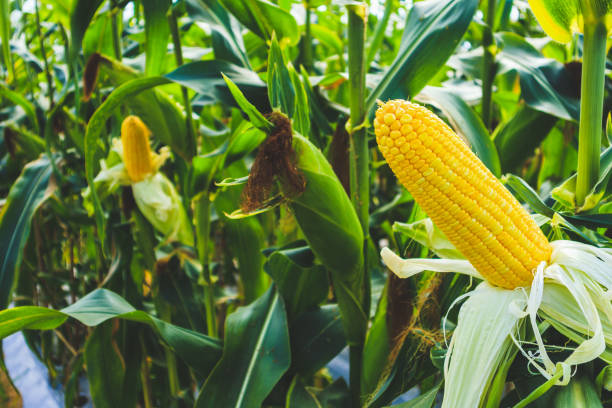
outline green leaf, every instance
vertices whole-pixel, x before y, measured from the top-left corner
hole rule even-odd
[[[497,178],[501,175],[500,161],[497,150],[486,129],[480,118],[458,94],[440,87],[433,87],[427,86],[417,98],[424,102],[435,106],[441,110],[447,118],[456,132],[465,139],[476,154]]]
[[[296,45],[300,37],[299,29],[294,17],[289,12],[266,0],[219,0],[221,4],[241,22],[245,26],[251,31],[266,41],[270,39],[274,31],[280,39],[287,41],[291,45]]]
[[[221,74],[234,98],[240,107],[247,115],[251,123],[257,128],[263,131],[270,131],[273,129],[274,125],[270,122],[258,111],[256,107],[249,102],[244,95],[232,80],[224,74],[222,72]]]
[[[587,21],[587,24],[596,24],[596,22],[603,22],[609,30],[611,28],[610,17],[612,9],[612,1],[608,0],[530,0],[529,4],[534,14],[544,30],[548,35],[556,41],[563,43],[567,43],[571,41],[573,32],[584,32],[584,22]]]
[[[396,98],[414,97],[442,67],[454,50],[468,27],[476,10],[478,0],[429,0],[415,3],[409,12],[404,26],[400,49],[395,59],[370,94],[366,102],[366,110],[372,113],[377,99],[386,100]]]
[[[296,375],[293,379],[291,384],[287,392],[286,400],[287,402],[285,408],[321,408],[321,406],[313,392],[308,390],[302,380]]]
[[[162,321],[144,312],[135,309],[124,299],[115,293],[105,289],[97,289],[73,304],[59,311],[35,306],[22,306],[0,312],[0,339],[20,330],[29,329],[49,330],[58,327],[69,317],[75,318],[87,326],[96,326],[115,317],[147,324],[188,364],[202,376],[206,376],[221,357],[221,345],[218,340]]]
[[[412,400],[399,404],[393,405],[393,407],[398,408],[431,408],[435,402],[436,396],[440,388],[441,382],[428,391],[420,395]]]
[[[390,340],[387,318],[388,295],[387,294],[388,286],[385,286],[384,292],[376,309],[376,313],[371,326],[368,332],[364,349],[362,383],[363,393],[370,395],[375,392],[378,384],[388,363],[391,343]]]
[[[73,63],[78,56],[82,46],[82,41],[86,31],[91,21],[97,10],[103,2],[103,0],[75,0],[70,14],[70,31],[71,35],[70,48],[70,59]]]
[[[326,271],[322,266],[313,264],[314,256],[308,247],[295,248],[277,251],[271,254],[264,267],[266,271],[274,280],[285,301],[288,317],[290,321],[310,308],[316,307],[326,299],[329,288]]]
[[[267,80],[268,86],[268,95],[272,108],[280,111],[284,113],[289,117],[293,115],[295,99],[296,98],[290,74],[282,51],[275,35],[273,34],[270,44],[268,59],[268,76]]]
[[[4,83],[0,83],[0,97],[4,97],[13,103],[13,104],[21,106],[30,121],[32,126],[35,133],[39,134],[40,130],[35,108],[33,104],[29,101],[21,94],[17,92],[10,90]]]
[[[535,149],[543,141],[554,126],[557,121],[557,118],[549,114],[531,108],[523,103],[512,116],[505,122],[496,128],[494,136],[495,145],[500,153],[501,167],[504,172],[508,171],[512,171],[522,164],[528,157],[532,156]]]
[[[32,218],[37,209],[54,191],[56,187],[55,183],[51,182],[52,166],[48,158],[44,156],[39,159],[28,164],[10,189],[7,199],[0,214],[0,309],[6,308],[9,302],[15,276],[21,263],[23,250],[29,235]]]
[[[554,188],[551,193],[552,197],[561,202],[565,205],[573,209],[575,205],[576,174],[574,174],[567,179],[560,185]],[[606,169],[612,166],[612,147],[608,147],[600,156],[600,171],[599,178],[605,176]]]
[[[196,408],[213,407],[258,408],[289,367],[291,360],[288,329],[284,305],[275,288],[271,287],[263,296],[249,306],[240,308],[226,319],[224,355],[203,386],[196,403]]]
[[[8,68],[9,74],[9,78],[15,78],[14,68],[11,57],[10,42],[11,31],[10,10],[10,5],[9,0],[0,0],[0,40],[2,44],[2,59],[4,66]]]
[[[544,203],[538,195],[529,185],[529,184],[519,177],[508,173],[503,179],[507,186],[528,204],[535,212],[549,217],[553,217],[554,211]]]
[[[229,62],[220,60],[211,60],[207,61],[197,61],[182,65],[164,76],[169,79],[193,90],[200,94],[198,102],[206,105],[220,103],[237,106],[234,98],[221,74],[222,73],[230,79],[260,111],[269,111],[270,107],[267,97],[266,85],[255,72]]]
[[[321,44],[329,48],[334,51],[334,53],[340,56],[342,55],[344,50],[344,46],[343,42],[337,33],[331,29],[321,24],[311,24],[310,29],[311,27],[312,36],[318,40]]]
[[[606,365],[600,372],[596,377],[596,381],[597,389],[603,388],[608,391],[612,390],[612,365]]]
[[[228,251],[238,260],[238,269],[246,304],[250,303],[263,294],[268,287],[269,280],[264,271],[263,267],[265,259],[261,251],[265,246],[265,233],[259,221],[253,217],[237,220],[227,218],[223,215],[232,211],[240,205],[241,188],[228,188],[218,194],[214,201],[215,209],[224,222],[224,231],[227,241],[232,243]]]
[[[294,109],[292,117],[293,128],[299,133],[303,135],[310,135],[310,115],[308,95],[300,78],[293,66],[289,63],[289,73],[295,94]]]
[[[305,237],[314,253],[332,273],[333,284],[342,314],[349,344],[363,341],[362,335],[365,330],[366,318],[362,304],[363,265],[364,261],[363,251],[364,241],[362,229],[353,206],[343,187],[322,152],[306,139],[298,134],[293,135],[293,146],[296,153],[298,170],[304,175],[306,182],[306,189],[301,195],[291,198],[290,206]]]
[[[166,15],[172,3],[171,0],[147,0],[141,3],[144,9],[145,25],[145,41],[144,41],[146,60],[145,67],[145,73],[147,76],[158,75],[161,73],[167,53],[168,40],[170,33],[170,29]]]
[[[290,329],[291,345],[293,360],[291,369],[307,377],[312,375],[336,356],[346,345],[340,312],[337,305],[327,305],[305,312],[299,316],[293,321]]]
[[[218,1],[210,0],[186,0],[186,5],[187,13],[190,17],[202,20],[210,25],[214,55],[217,60],[224,60],[229,62],[246,68],[250,67],[242,36],[241,29],[238,24],[234,24],[235,21],[219,3]]]
[[[571,90],[563,88],[572,83],[567,71],[562,64],[555,60],[545,58],[528,42],[517,34],[506,32],[495,35],[501,49],[496,58],[499,67],[496,75],[512,72],[518,73],[520,80],[521,96],[530,107],[566,120],[578,120],[579,114],[579,104],[577,99],[566,96]]]
[[[125,369],[122,358],[114,344],[112,325],[107,322],[95,328],[89,336],[85,345],[84,355],[87,368],[87,378],[88,378],[93,402],[97,408],[112,408],[121,406],[122,402],[123,381],[125,373]]]
[[[559,388],[554,400],[556,408],[572,408],[581,407],[598,408],[603,406],[592,379],[585,375],[580,375],[571,379],[569,385]]]

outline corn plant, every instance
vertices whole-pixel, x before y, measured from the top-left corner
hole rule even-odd
[[[312,0],[0,0],[0,339],[19,335],[64,395],[66,408],[90,402],[96,407],[434,407],[612,407],[612,307],[611,100],[612,81],[606,70],[611,5],[607,1],[503,0],[346,1]],[[0,375],[0,406],[17,403],[11,396],[31,393],[3,366]],[[337,361],[346,361],[346,370],[335,371]]]

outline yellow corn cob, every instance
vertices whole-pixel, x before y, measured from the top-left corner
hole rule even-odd
[[[548,241],[535,222],[512,195],[483,164],[463,141],[438,117],[423,107],[403,100],[393,100],[381,105],[377,111],[374,123],[376,137],[380,149],[394,173],[432,220],[455,246],[490,283],[508,289],[529,285],[533,278],[533,270],[543,261],[548,261],[552,250]]]
[[[129,116],[124,119],[121,128],[121,139],[123,147],[123,161],[130,179],[134,182],[142,181],[146,176],[154,172],[154,167],[152,159],[152,152],[149,143],[150,131],[138,116]]]

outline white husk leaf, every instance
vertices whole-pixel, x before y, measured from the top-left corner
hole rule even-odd
[[[516,330],[521,317],[512,310],[517,303],[525,302],[525,294],[519,290],[512,291],[494,287],[483,281],[472,293],[468,300],[462,305],[457,326],[453,334],[445,363],[445,388],[442,408],[477,408],[482,398],[490,384],[493,376],[509,348],[514,347],[510,337]]]
[[[194,245],[194,240],[192,230],[180,198],[173,185],[163,174],[158,172],[140,182],[132,184],[132,188],[135,201],[138,207],[147,220],[159,231],[165,235],[169,240],[177,240],[187,245]]]
[[[397,255],[388,248],[383,248],[381,252],[381,257],[386,266],[400,278],[406,278],[415,275],[424,271],[441,272],[454,272],[469,275],[479,279],[483,279],[482,275],[473,267],[469,261],[457,259],[437,259],[419,258],[403,259]]]
[[[400,231],[423,246],[429,249],[441,258],[450,259],[464,259],[464,257],[448,239],[440,229],[436,227],[430,218],[426,218],[409,224],[399,223],[395,223],[394,228]]]

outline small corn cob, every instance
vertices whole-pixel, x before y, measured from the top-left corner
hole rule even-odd
[[[154,168],[149,140],[151,132],[138,116],[129,116],[124,119],[121,128],[121,139],[123,147],[124,164],[128,174],[132,182],[140,182],[148,175],[154,172]]]
[[[543,261],[548,261],[552,251],[550,244],[535,222],[512,195],[483,164],[463,141],[439,118],[423,107],[403,100],[393,100],[381,105],[377,111],[374,123],[376,137],[380,149],[394,173],[422,208],[455,246],[491,284],[510,289],[529,285],[533,278],[533,270]]]

